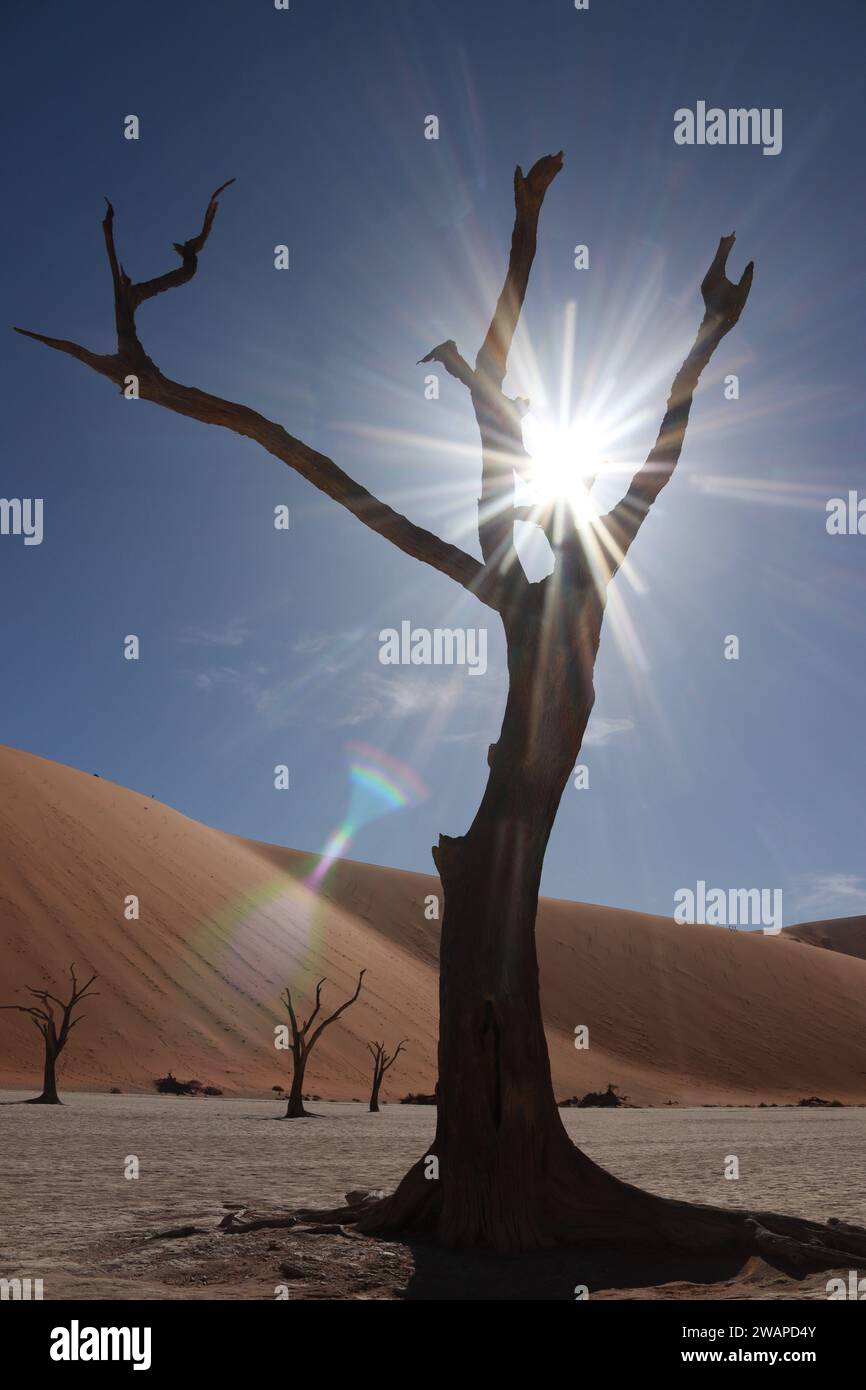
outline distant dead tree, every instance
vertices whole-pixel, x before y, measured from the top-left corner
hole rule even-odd
[[[154,297],[190,282],[213,226],[221,187],[211,196],[199,233],[175,247],[181,265],[146,281],[131,280],[117,255],[110,202],[102,224],[114,295],[116,350],[103,354],[71,340],[17,330],[103,375],[124,394],[254,441],[407,555],[461,586],[500,617],[507,648],[508,689],[499,737],[487,747],[488,778],[478,811],[465,834],[441,836],[433,854],[444,898],[440,949],[437,1135],[390,1196],[346,1208],[339,1218],[372,1233],[422,1232],[449,1246],[484,1246],[506,1251],[610,1241],[708,1254],[723,1251],[783,1258],[803,1268],[833,1268],[866,1257],[866,1232],[843,1222],[830,1226],[780,1215],[674,1201],[631,1186],[599,1166],[571,1142],[556,1105],[541,1007],[535,931],[542,866],[559,805],[572,774],[595,699],[593,675],[608,594],[647,518],[677,468],[699,379],[746,306],[754,272],[750,261],[737,282],[725,273],[735,234],[723,235],[700,286],[705,311],[673,384],[655,443],[619,502],[584,525],[569,494],[531,509],[516,506],[515,478],[532,466],[521,433],[527,402],[504,391],[509,358],[536,254],[539,218],[546,194],[564,164],[561,151],[514,173],[514,222],[505,280],[473,365],[449,338],[421,359],[442,366],[467,392],[481,441],[481,481],[477,525],[480,559],[418,525],[372,494],[333,461],[251,407],[172,379],[150,357],[139,338],[137,311]],[[529,580],[515,548],[515,520],[535,523],[551,540],[554,568],[540,581]],[[319,582],[333,579],[339,560],[322,553]],[[303,1114],[298,1070],[288,1115]],[[677,537],[656,535],[674,565]],[[298,1062],[312,1046],[297,1036]],[[428,1165],[435,1155],[440,1177],[430,1181]]]
[[[291,1048],[293,1061],[293,1075],[285,1118],[295,1118],[307,1116],[303,1101],[303,1084],[305,1071],[310,1052],[325,1029],[337,1019],[358,998],[366,970],[362,969],[359,974],[358,982],[354,994],[321,1022],[310,1035],[310,1030],[320,1010],[322,988],[326,980],[322,979],[316,984],[315,1005],[309,1018],[299,1025],[290,990],[286,987],[282,1000],[289,1015],[292,1034]]]
[[[41,1001],[41,1006],[5,1005],[0,1008],[28,1014],[44,1039],[45,1051],[43,1086],[42,1094],[26,1103],[35,1104],[61,1104],[56,1088],[56,1065],[58,1057],[66,1045],[70,1031],[85,1015],[73,1016],[73,1011],[84,997],[93,997],[91,987],[97,978],[96,973],[83,985],[79,987],[73,963],[69,968],[71,983],[71,994],[66,1002],[48,991],[25,986],[28,992]]]
[[[371,1042],[367,1045],[374,1062],[372,1085],[369,1107],[370,1112],[379,1114],[379,1106],[378,1101],[381,1084],[385,1074],[393,1065],[408,1040],[403,1038],[398,1044],[393,1054],[389,1055],[385,1050],[384,1042]]]

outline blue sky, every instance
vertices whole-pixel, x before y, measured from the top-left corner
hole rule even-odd
[[[700,320],[699,284],[721,234],[737,229],[731,269],[757,262],[750,304],[701,384],[680,468],[634,545],[634,581],[621,574],[603,635],[588,743],[589,790],[567,790],[547,858],[546,893],[669,914],[681,885],[782,887],[786,921],[866,910],[863,706],[866,537],[827,535],[826,500],[866,486],[864,463],[863,49],[866,13],[859,2],[593,0],[584,14],[566,0],[491,3],[294,0],[286,14],[264,0],[137,6],[9,5],[12,61],[1,98],[8,130],[2,268],[5,320],[111,351],[112,305],[100,225],[104,194],[113,199],[121,259],[136,280],[173,267],[172,242],[195,234],[211,189],[234,175],[194,282],[139,311],[141,339],[165,373],[261,409],[414,519],[469,548],[480,466],[474,422],[464,388],[443,376],[439,401],[426,400],[418,357],[449,336],[472,358],[483,336],[508,255],[513,167],[563,147],[566,161],[543,210],[539,251],[507,385],[541,415],[558,409],[567,304],[576,304],[572,403],[610,436],[611,480],[598,486],[611,503],[652,444],[672,379]],[[234,833],[316,851],[347,812],[347,741],[362,740],[412,768],[430,797],[363,828],[350,852],[360,859],[427,871],[438,833],[461,834],[475,812],[502,709],[504,648],[497,618],[442,577],[400,554],[251,443],[117,395],[104,379],[10,332],[5,337],[2,496],[45,498],[44,543],[0,536],[4,675],[0,688],[0,740],[125,783]],[[489,672],[381,666],[377,633],[405,618],[415,625],[488,627]],[[697,103],[783,109],[783,148],[676,146],[673,111]],[[123,660],[125,634],[141,637],[141,661]],[[274,764],[290,766],[290,791],[273,790]],[[290,532],[273,530],[273,507],[291,507]],[[740,400],[724,400],[723,377],[739,374]],[[291,269],[274,270],[275,244],[290,246]],[[140,116],[140,140],[122,138],[127,114]],[[574,245],[590,247],[590,269],[573,268]],[[723,660],[726,635],[739,636],[740,660]],[[422,138],[428,113],[440,117],[439,141]]]

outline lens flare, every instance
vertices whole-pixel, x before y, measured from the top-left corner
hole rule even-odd
[[[346,816],[327,838],[320,855],[301,858],[297,873],[283,872],[251,885],[246,891],[223,906],[204,923],[191,942],[192,954],[217,965],[227,979],[252,997],[274,999],[282,983],[321,965],[330,915],[340,910],[326,901],[325,881],[329,871],[349,848],[360,830],[381,817],[418,804],[428,798],[429,790],[412,769],[374,746],[351,741],[345,748],[349,760]],[[278,981],[263,975],[260,962],[264,958],[285,961],[285,978]]]
[[[346,817],[328,838],[317,864],[305,882],[310,887],[317,888],[332,865],[352,843],[359,829],[382,816],[425,800],[430,792],[413,770],[382,751],[366,743],[352,742],[345,746],[350,758],[349,781],[349,802]]]

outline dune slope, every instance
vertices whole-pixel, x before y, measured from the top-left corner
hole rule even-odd
[[[803,943],[842,953],[857,958],[866,960],[866,915],[847,918],[832,919],[790,926],[783,929],[783,934]]]
[[[287,1020],[278,995],[289,980],[302,1010],[320,976],[327,977],[323,1005],[334,1007],[352,991],[360,967],[368,969],[361,998],[320,1040],[307,1072],[308,1090],[325,1098],[364,1098],[368,1084],[368,1040],[408,1038],[407,1050],[387,1079],[384,1099],[432,1088],[435,1076],[438,923],[425,915],[425,898],[440,891],[435,877],[342,861],[316,894],[303,883],[316,862],[311,856],[226,835],[123,787],[18,750],[0,747],[0,1003],[27,1003],[24,984],[58,988],[68,962],[99,972],[99,991],[61,1060],[61,1087],[147,1089],[168,1069],[236,1093],[269,1093],[274,1085],[288,1086],[288,1055],[274,1047],[275,1028]],[[796,1100],[807,1095],[866,1102],[866,961],[781,936],[772,938],[565,901],[543,900],[538,931],[543,997],[556,1093],[563,1097],[615,1082],[634,1102],[694,1104]],[[0,1086],[32,1086],[40,1081],[40,1040],[25,1015],[2,1011],[0,1018]],[[578,1024],[589,1027],[589,1050],[573,1046]],[[124,905],[132,894],[139,900],[139,918],[126,919]]]

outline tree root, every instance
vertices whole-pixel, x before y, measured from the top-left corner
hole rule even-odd
[[[149,1242],[167,1239],[176,1239],[187,1238],[193,1235],[200,1234],[208,1234],[204,1227],[189,1224],[163,1230],[152,1234],[144,1239]]]
[[[425,1180],[421,1164],[411,1169],[393,1194],[351,1192],[345,1206],[334,1209],[303,1209],[296,1214],[306,1224],[355,1225],[359,1233],[385,1237],[413,1236],[446,1246],[511,1252],[560,1247],[610,1246],[712,1257],[724,1255],[757,1256],[781,1272],[799,1278],[819,1270],[866,1267],[866,1228],[835,1218],[823,1223],[776,1213],[704,1205],[663,1198],[616,1179],[574,1150],[580,1161],[581,1181],[570,1186],[552,1181],[543,1188],[543,1201],[532,1210],[527,1194],[518,1192],[516,1199],[498,1207],[488,1190],[485,1202],[473,1207],[464,1199],[450,1205],[440,1182]]]
[[[218,1229],[230,1234],[249,1232],[269,1228],[291,1228],[297,1225],[297,1217],[293,1215],[287,1216],[266,1215],[257,1216],[242,1209],[238,1211],[231,1211],[220,1221]]]

